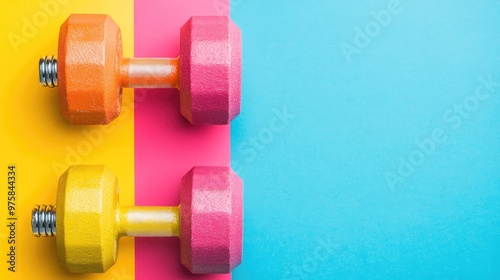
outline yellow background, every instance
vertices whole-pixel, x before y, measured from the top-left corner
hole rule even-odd
[[[117,175],[120,185],[120,204],[131,205],[134,201],[134,161],[133,94],[132,90],[124,90],[123,108],[120,117],[107,126],[70,126],[61,115],[58,107],[57,88],[51,89],[41,87],[38,82],[38,59],[45,55],[56,55],[59,27],[70,13],[103,13],[111,15],[121,28],[123,40],[124,56],[133,56],[133,0],[117,1],[72,1],[42,0],[40,1],[2,1],[1,8],[0,27],[2,63],[0,85],[0,134],[1,138],[0,165],[0,212],[0,279],[134,279],[134,238],[123,238],[120,242],[120,248],[117,263],[105,274],[72,275],[64,271],[58,263],[56,253],[55,238],[35,238],[31,232],[31,210],[35,204],[55,204],[56,192],[58,179],[68,166],[74,164],[105,164]],[[16,212],[17,220],[16,261],[16,273],[8,272],[7,251],[7,169],[8,164],[15,164],[17,173],[17,190]]]

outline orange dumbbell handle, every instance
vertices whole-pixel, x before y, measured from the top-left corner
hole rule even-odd
[[[178,88],[179,82],[178,68],[179,68],[179,58],[123,58],[120,70],[120,76],[121,86],[127,88]]]

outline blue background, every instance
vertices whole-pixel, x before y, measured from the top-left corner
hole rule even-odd
[[[401,0],[399,13],[391,15],[390,21],[374,25],[374,12],[388,10],[389,0],[355,1],[299,1],[232,0],[231,15],[242,31],[244,41],[243,112],[231,125],[232,149],[232,164],[245,181],[245,209],[244,262],[233,272],[236,279],[500,279],[500,1],[459,1]],[[340,46],[355,46],[356,28],[369,30],[373,36],[352,55],[346,56]],[[483,85],[488,78],[498,83],[488,88]],[[481,99],[474,95],[478,86]]]

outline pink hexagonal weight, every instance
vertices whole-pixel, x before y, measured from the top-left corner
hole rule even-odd
[[[228,273],[241,263],[242,257],[243,198],[242,180],[230,167],[194,167],[182,178],[181,187],[181,232],[180,236],[181,256],[181,262],[193,273]]]
[[[242,55],[242,39],[240,29],[226,16],[199,16],[192,18],[182,26],[180,33],[180,93],[181,113],[193,124],[227,124],[240,113],[241,95]]]

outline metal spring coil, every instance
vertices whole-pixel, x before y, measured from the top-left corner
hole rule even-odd
[[[57,77],[57,59],[53,58],[55,57],[53,56],[50,57],[46,56],[45,57],[40,59],[39,64],[39,81],[42,86],[47,87],[53,87],[57,86],[58,82]]]
[[[36,205],[32,212],[32,231],[34,235],[38,237],[42,236],[47,237],[56,236],[56,209],[53,205],[46,206],[48,205],[41,205],[43,206]]]

